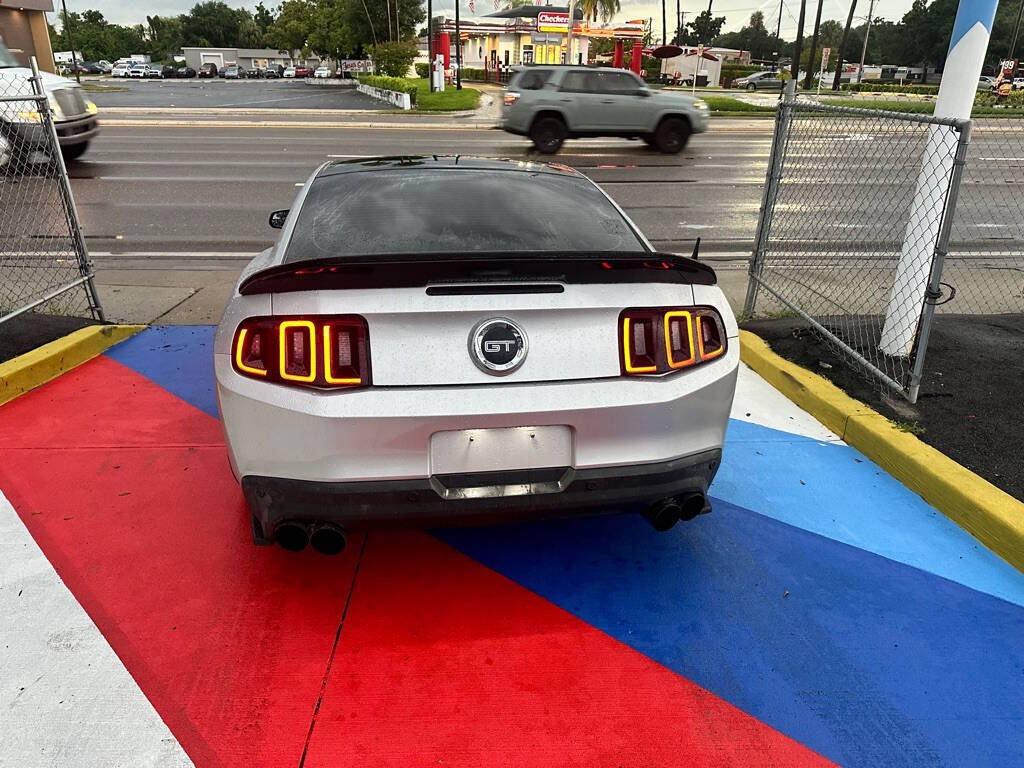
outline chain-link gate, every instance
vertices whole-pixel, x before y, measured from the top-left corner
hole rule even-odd
[[[748,317],[797,314],[844,355],[888,387],[916,402],[934,307],[950,297],[940,284],[971,128],[969,121],[832,106],[795,98],[791,87],[779,107],[751,267],[745,313]]]
[[[54,108],[44,89],[38,67],[32,58],[33,77],[7,77],[0,80],[0,324],[27,312],[89,317],[102,321],[103,313],[93,282],[93,268],[82,234],[63,157],[60,151],[54,119]],[[58,90],[51,95],[61,108],[61,99],[82,98],[76,88],[71,94]]]

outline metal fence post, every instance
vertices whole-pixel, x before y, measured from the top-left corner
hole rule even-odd
[[[57,165],[59,181],[67,223],[76,248],[79,273],[83,279],[90,311],[94,318],[102,322],[106,319],[93,281],[94,270],[81,229],[77,210],[72,193],[66,166],[62,155],[50,105],[44,89],[35,56],[29,58],[32,72],[32,86],[37,96],[41,97],[39,111],[44,120],[51,150],[51,161]]]
[[[937,300],[941,297],[941,282],[944,265],[947,254],[963,173],[966,163],[972,128],[972,123],[968,119],[959,128],[959,134],[950,181],[949,190],[942,215],[942,219],[933,255],[928,285],[923,306],[907,397],[910,403],[916,403]]]
[[[744,304],[744,315],[751,316],[755,308],[771,228],[772,218],[782,173],[786,144],[796,98],[796,80],[788,80],[786,84],[782,99],[778,109],[769,160],[756,234],[755,243],[750,262],[748,288]]]

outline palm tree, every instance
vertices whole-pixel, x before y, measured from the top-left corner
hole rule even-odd
[[[620,0],[581,0],[580,4],[583,10],[584,19],[591,19],[596,21],[599,16],[602,21],[607,22],[617,13],[621,10]]]

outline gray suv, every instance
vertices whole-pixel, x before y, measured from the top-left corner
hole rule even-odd
[[[677,92],[652,89],[632,72],[619,69],[576,66],[531,66],[516,73],[509,83],[504,98],[502,126],[508,132],[529,137],[539,152],[549,154],[557,152],[566,138],[608,136],[639,138],[663,152],[678,153],[684,148],[691,134],[706,131],[708,123],[708,108],[705,102]]]

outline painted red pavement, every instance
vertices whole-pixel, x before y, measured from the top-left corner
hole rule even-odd
[[[422,532],[370,534],[357,575],[360,536],[336,559],[253,547],[240,492],[229,471],[216,420],[109,357],[100,357],[4,407],[0,484],[38,543],[197,766],[298,765],[306,751],[305,765],[806,765],[826,762],[815,753],[622,643]],[[353,602],[339,631],[350,590]]]

